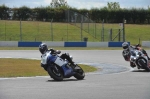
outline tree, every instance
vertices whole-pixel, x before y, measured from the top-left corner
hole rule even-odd
[[[111,10],[119,10],[120,9],[120,5],[119,2],[108,2],[107,5],[108,9]]]
[[[103,20],[108,21],[108,16],[109,12],[107,8],[108,7],[104,7],[100,9],[100,16],[101,20],[105,19]]]
[[[52,2],[50,4],[51,7],[55,8],[63,6],[67,6],[67,1],[63,0],[52,0]]]
[[[5,19],[9,18],[9,16],[8,12],[9,8],[8,7],[4,5],[0,5],[0,19]]]
[[[136,8],[132,8],[130,11],[131,13],[131,17],[133,21],[134,25],[138,19],[138,10]]]
[[[23,7],[18,8],[15,13],[18,18],[23,20],[27,20],[31,15],[32,11],[31,9],[25,6],[21,6]]]

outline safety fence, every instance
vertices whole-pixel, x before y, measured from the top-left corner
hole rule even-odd
[[[125,30],[124,22],[125,24],[125,19],[124,19],[118,24],[113,24],[105,23],[104,24],[105,20],[101,20],[101,23],[97,23],[90,19],[90,17],[88,13],[82,14],[79,13],[71,10],[67,10],[66,13],[66,22],[79,28],[80,30],[81,40],[82,42],[83,35],[83,31],[88,34],[92,36],[93,38],[98,40],[99,41],[105,42],[106,41],[125,41],[125,33],[124,28]]]
[[[87,13],[86,15],[84,15],[81,14],[73,11],[68,11],[70,10],[66,11],[66,20],[65,18],[63,22],[53,22],[53,19],[49,20],[49,22],[41,21],[25,21],[19,20],[21,21],[5,20],[0,20],[0,41],[36,41],[34,42],[43,41],[75,41],[79,42],[80,41],[99,42],[118,41],[123,41],[124,36],[121,34],[123,33],[122,28],[117,22],[117,24],[113,24],[105,23],[103,19],[101,22],[102,23],[97,23],[91,20]],[[120,32],[117,32],[119,31],[120,29]]]

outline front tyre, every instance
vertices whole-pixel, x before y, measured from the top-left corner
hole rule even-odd
[[[61,72],[57,66],[55,65],[53,66],[48,66],[47,71],[48,73],[51,77],[52,78],[57,81],[62,81],[63,80],[63,76]]]
[[[80,66],[76,65],[75,69],[76,69],[76,73],[74,74],[74,76],[76,79],[81,80],[84,79],[85,76],[85,74],[83,70]],[[77,69],[76,69],[77,68]]]

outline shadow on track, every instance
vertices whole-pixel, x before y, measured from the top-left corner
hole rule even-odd
[[[52,79],[47,81],[48,82],[62,82],[75,81],[81,81],[83,80],[72,79],[65,79],[62,81],[56,81]],[[86,79],[82,79],[84,80]]]
[[[150,73],[148,71],[144,70],[134,70],[131,72],[147,72]]]

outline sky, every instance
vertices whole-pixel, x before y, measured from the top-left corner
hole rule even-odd
[[[64,0],[67,1],[67,4],[72,7],[74,8],[81,9],[85,8],[86,9],[97,8],[101,8],[107,6],[107,2],[119,2],[121,8],[143,8],[147,9],[149,5],[150,8],[150,0]],[[0,0],[0,5],[4,4],[9,7],[11,8],[25,6],[32,8],[39,7],[44,6],[42,7],[49,6],[51,1],[52,0]]]

